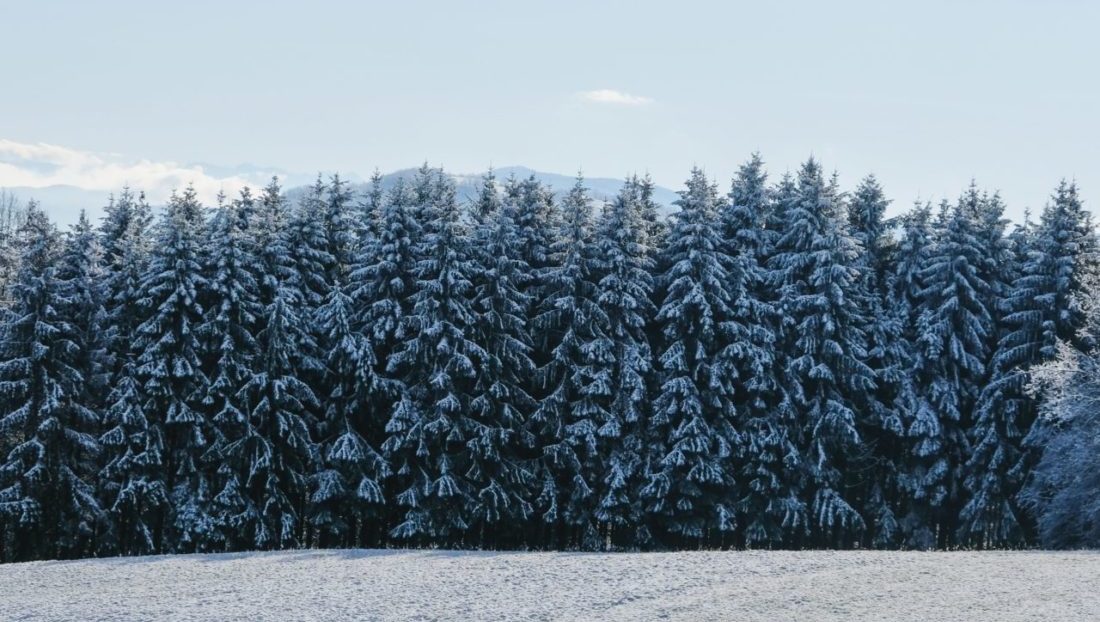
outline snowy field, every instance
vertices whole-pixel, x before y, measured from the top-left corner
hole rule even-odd
[[[645,554],[490,553],[367,551],[356,550],[177,556],[62,562],[40,562],[0,566],[0,620],[325,620],[734,620],[933,620],[1060,621],[1100,619],[1100,553],[987,552],[983,553],[816,552],[728,552]]]

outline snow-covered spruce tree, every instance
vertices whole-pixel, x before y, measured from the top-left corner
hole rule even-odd
[[[951,545],[961,499],[961,468],[970,451],[966,433],[972,421],[972,408],[985,377],[990,335],[994,332],[994,319],[985,305],[990,287],[978,276],[985,249],[980,238],[975,214],[967,205],[965,195],[957,204],[945,210],[943,227],[920,275],[923,285],[918,323],[913,379],[920,392],[916,405],[907,422],[908,452],[902,482],[908,494],[908,509],[903,522],[906,546],[921,548]]]
[[[655,312],[651,299],[653,283],[650,271],[653,264],[649,248],[645,246],[637,202],[637,187],[628,180],[616,198],[605,207],[597,223],[594,273],[599,277],[597,302],[607,316],[606,336],[584,345],[590,360],[591,381],[584,391],[599,403],[607,419],[600,421],[596,432],[603,440],[599,478],[593,482],[598,503],[595,515],[600,524],[600,540],[607,546],[640,546],[648,544],[651,536],[642,523],[643,510],[640,492],[644,479],[649,449],[644,443],[648,403],[648,383],[653,370],[652,351],[645,328]]]
[[[564,527],[555,533],[555,545],[562,548],[581,547],[593,550],[602,546],[595,513],[599,498],[594,494],[602,475],[603,457],[608,446],[607,440],[597,432],[610,416],[590,350],[592,344],[609,342],[606,330],[608,318],[597,299],[599,293],[594,273],[597,248],[593,240],[592,205],[583,178],[578,174],[577,182],[561,202],[562,220],[551,253],[555,263],[544,272],[545,297],[532,324],[533,331],[545,337],[549,361],[536,371],[536,390],[543,396],[532,418],[538,444],[542,449],[539,506],[545,524]]]
[[[667,222],[661,216],[659,206],[654,198],[654,194],[656,186],[648,172],[642,177],[633,176],[630,181],[637,186],[638,194],[638,207],[645,236],[645,244],[652,249],[658,249],[664,246],[669,227]]]
[[[910,211],[900,217],[901,231],[895,254],[896,258],[894,272],[888,280],[890,289],[889,295],[904,320],[904,333],[907,343],[907,348],[911,351],[916,340],[916,326],[922,298],[921,292],[925,291],[925,285],[921,275],[935,242],[935,233],[932,228],[932,204],[916,202]]]
[[[327,251],[331,258],[328,274],[328,279],[333,282],[339,279],[343,281],[354,259],[359,239],[359,227],[352,202],[352,193],[347,183],[338,174],[332,176],[326,189],[324,207],[325,236],[327,241]],[[319,178],[317,184],[321,183]]]
[[[1018,274],[1010,285],[1001,310],[1004,331],[992,358],[990,381],[983,387],[975,409],[975,422],[969,433],[973,449],[966,464],[964,481],[969,498],[961,512],[959,538],[962,543],[982,547],[999,547],[1025,544],[1030,526],[1014,501],[1030,465],[1022,442],[1035,421],[1036,402],[1026,391],[1032,366],[1055,357],[1059,340],[1081,344],[1077,334],[1084,321],[1078,303],[1083,283],[1098,260],[1096,239],[1088,213],[1082,209],[1075,185],[1062,182],[1044,211],[1039,226],[1033,231],[1012,235],[1016,253],[1024,252]]]
[[[736,526],[734,465],[740,457],[743,439],[739,430],[734,397],[752,378],[741,376],[740,359],[763,357],[748,339],[753,328],[741,323],[734,310],[743,282],[721,236],[717,212],[718,193],[699,168],[695,168],[680,195],[665,247],[667,270],[660,276],[667,292],[655,318],[662,325],[663,350],[658,359],[661,382],[647,429],[657,455],[649,465],[648,481],[642,491],[648,516],[662,541],[670,540],[678,545],[725,542]]]
[[[470,206],[470,218],[475,225],[481,225],[488,222],[501,207],[501,198],[497,188],[496,175],[491,167],[482,178],[478,194]]]
[[[262,309],[273,303],[280,290],[295,282],[294,260],[290,253],[288,241],[289,210],[277,177],[273,177],[269,183],[261,192],[255,208],[255,216],[249,227],[249,240],[255,251],[258,276],[258,298]],[[300,295],[294,299],[301,299]]]
[[[138,328],[134,345],[145,402],[144,413],[163,431],[165,480],[171,498],[162,549],[172,551],[203,551],[219,545],[219,533],[209,511],[213,493],[210,483],[211,474],[203,466],[202,457],[211,439],[211,426],[202,404],[208,390],[208,379],[203,375],[200,357],[202,349],[197,330],[204,316],[198,297],[207,285],[202,269],[200,252],[204,235],[204,210],[193,187],[173,194],[157,226],[152,255],[141,285],[141,300],[148,316]]]
[[[106,300],[104,304],[107,316],[104,336],[113,376],[117,376],[125,365],[132,360],[134,355],[132,347],[137,328],[145,319],[143,305],[138,303],[142,295],[141,284],[149,258],[151,244],[150,227],[152,223],[151,209],[142,193],[136,196],[125,187],[117,198],[112,199],[105,210],[106,214],[100,228],[100,244],[103,255],[103,276]]]
[[[384,191],[383,187],[384,179],[380,171],[376,169],[371,176],[369,189],[358,204],[358,221],[356,225],[358,240],[356,248],[361,249],[378,237],[380,233],[380,224],[384,201]]]
[[[891,282],[896,270],[897,243],[890,222],[884,218],[889,203],[874,175],[864,178],[850,197],[848,212],[851,233],[860,242],[861,250],[856,263],[860,273],[855,296],[865,311],[867,346],[864,362],[874,371],[875,388],[857,397],[862,440],[869,448],[866,458],[867,466],[857,484],[863,499],[862,515],[868,523],[868,544],[879,548],[896,546],[902,537],[898,513],[900,457],[904,451],[904,414],[914,401],[914,388],[907,373],[911,366],[908,347],[904,339],[908,313],[893,300]]]
[[[160,426],[152,425],[145,411],[145,400],[134,360],[128,360],[115,377],[103,415],[101,427],[104,431],[99,440],[103,450],[102,468],[99,473],[99,493],[103,506],[109,513],[111,531],[100,537],[99,550],[124,555],[152,554],[161,550],[161,528],[164,512],[169,501],[163,468],[163,439]]]
[[[728,254],[749,256],[760,259],[766,256],[774,241],[776,232],[765,227],[772,207],[772,194],[767,184],[767,176],[762,158],[758,153],[754,153],[749,160],[740,166],[727,196],[727,200],[719,210],[721,233]],[[765,284],[758,284],[763,288]]]
[[[476,531],[483,546],[495,547],[507,542],[515,542],[524,535],[517,527],[523,527],[533,513],[531,501],[534,477],[529,459],[534,453],[534,437],[528,427],[528,420],[536,405],[527,389],[536,370],[531,358],[531,338],[527,320],[533,297],[521,291],[531,277],[530,267],[523,257],[523,236],[516,219],[523,213],[509,202],[478,226],[473,237],[479,266],[473,303],[476,320],[471,334],[484,353],[477,363],[478,373],[468,411],[462,419],[467,438],[468,471],[466,475],[473,490],[468,509],[469,527]]]
[[[210,233],[205,252],[205,316],[196,331],[200,345],[204,376],[210,380],[201,403],[210,422],[210,443],[204,454],[202,468],[217,473],[211,476],[211,486],[216,490],[237,489],[241,475],[228,460],[228,449],[246,433],[249,406],[240,391],[253,376],[257,353],[256,333],[262,311],[259,301],[259,259],[249,237],[248,222],[243,220],[240,211],[252,208],[251,194],[245,189],[238,200],[228,203],[219,195],[219,204],[210,223]],[[223,502],[225,495],[221,493],[215,496],[211,512],[222,538],[230,549],[254,546],[250,525],[242,525],[238,507]]]
[[[309,520],[320,536],[319,544],[350,546],[377,545],[385,536],[380,522],[384,502],[383,484],[390,471],[388,464],[377,449],[384,437],[385,415],[389,410],[388,400],[379,398],[375,356],[369,338],[353,327],[354,306],[344,287],[334,287],[317,315],[325,358],[324,388],[328,393],[323,396],[320,429],[322,469],[312,477],[309,513]]]
[[[92,485],[99,446],[93,433],[98,424],[98,414],[79,400],[86,395],[81,386],[86,381],[78,368],[81,358],[78,330],[62,314],[72,301],[72,284],[61,279],[57,266],[61,250],[60,235],[44,213],[32,203],[18,233],[21,252],[19,267],[11,287],[13,306],[0,331],[0,449],[4,452],[0,468],[0,542],[6,560],[19,561],[31,559],[79,557],[91,553],[96,526],[105,518]]]
[[[785,172],[771,190],[770,195],[770,207],[766,211],[764,219],[766,233],[764,237],[766,241],[762,264],[771,269],[771,258],[778,252],[776,245],[783,234],[791,225],[790,217],[797,206],[799,200],[797,180],[790,172]]]
[[[109,391],[103,415],[100,440],[103,449],[98,484],[100,502],[110,515],[112,531],[99,539],[101,552],[128,555],[147,554],[161,550],[164,512],[168,501],[164,472],[162,427],[152,424],[145,410],[145,398],[137,364],[138,351],[134,346],[138,327],[144,321],[147,310],[140,302],[143,296],[142,284],[150,254],[150,210],[142,195],[135,196],[126,188],[110,203],[100,231],[103,250],[106,319],[104,333],[110,367]]]
[[[804,528],[807,521],[804,503],[800,498],[802,459],[794,442],[799,436],[794,409],[783,387],[776,347],[780,319],[772,304],[768,270],[762,263],[770,252],[778,233],[765,227],[772,207],[762,160],[757,153],[738,169],[728,197],[718,209],[723,247],[733,263],[730,272],[733,317],[745,330],[741,341],[732,341],[724,347],[743,357],[744,363],[738,367],[742,380],[736,385],[733,401],[738,411],[737,426],[742,435],[744,450],[737,461],[739,527],[744,543],[750,546],[769,546],[781,543],[789,532]]]
[[[67,304],[60,309],[63,317],[74,329],[74,339],[79,353],[74,365],[84,380],[81,385],[81,395],[76,398],[82,404],[98,413],[102,411],[107,395],[107,389],[111,371],[104,333],[107,326],[106,297],[102,252],[97,234],[83,209],[76,223],[65,238],[58,274],[61,280],[67,283]]]
[[[438,191],[440,187],[440,178],[446,176],[441,168],[433,168],[425,161],[416,171],[411,179],[409,188],[411,195],[410,207],[413,216],[418,223],[425,225],[432,220],[435,208],[439,200]],[[417,245],[422,240],[416,240]]]
[[[309,414],[319,407],[311,388],[300,377],[304,366],[302,359],[316,348],[300,317],[286,296],[287,290],[281,290],[272,304],[266,309],[264,327],[257,336],[259,355],[252,375],[240,391],[241,402],[250,408],[240,434],[221,451],[229,478],[215,498],[219,508],[226,513],[241,546],[268,549],[288,548],[303,544],[300,534],[302,512],[308,495],[308,479],[316,470],[317,452],[310,436]]]
[[[325,200],[325,186],[319,177],[316,182],[300,200],[290,219],[285,236],[292,276],[284,286],[297,289],[302,295],[301,305],[304,317],[310,317],[323,302],[328,294],[331,286],[330,276],[336,261],[329,249],[327,214],[328,210]]]
[[[1082,289],[1077,292],[1073,306],[1083,324],[1071,339],[1082,346],[1077,348],[1068,340],[1059,339],[1046,360],[1029,368],[1029,394],[1038,398],[1039,416],[1028,439],[1038,455],[1018,498],[1021,505],[1036,522],[1039,543],[1046,548],[1095,548],[1100,545],[1100,411],[1095,407],[1100,399],[1100,352],[1096,345],[1100,340],[1100,301],[1095,294],[1100,283],[1097,273],[1082,274]]]
[[[1008,294],[1008,289],[1017,269],[1015,265],[1010,242],[1005,233],[1008,220],[1004,218],[1004,204],[998,193],[984,192],[978,195],[973,180],[970,187],[964,194],[962,200],[967,211],[973,210],[975,214],[976,233],[983,250],[982,261],[979,266],[978,275],[988,286],[984,302],[992,317],[994,324],[994,331],[990,336],[988,345],[991,351],[999,338],[1003,335],[1005,328],[1001,322],[1001,308]]]
[[[551,251],[560,218],[558,209],[554,202],[552,193],[532,175],[520,184],[518,195],[514,196],[509,192],[505,199],[503,209],[511,211],[516,231],[518,251],[517,259],[523,262],[524,270],[517,275],[516,285],[518,290],[531,300],[527,313],[533,314],[542,301],[544,293],[543,277],[552,260]],[[548,357],[547,344],[541,339],[533,355],[539,365],[544,364]],[[532,318],[528,317],[524,320],[529,322]]]
[[[819,164],[811,158],[800,168],[796,190],[784,212],[787,222],[770,260],[779,284],[781,310],[788,322],[784,336],[783,353],[786,358],[786,385],[802,428],[799,440],[806,480],[805,499],[809,502],[811,543],[820,546],[850,545],[866,526],[846,479],[865,457],[861,443],[859,406],[875,388],[873,372],[862,360],[866,355],[866,309],[861,307],[858,261],[862,247],[850,233],[835,180],[826,184]]]
[[[284,304],[293,305],[310,337],[299,345],[304,348],[310,347],[314,350],[301,352],[302,366],[297,370],[302,381],[307,383],[316,395],[325,395],[323,362],[324,354],[319,348],[323,338],[315,316],[335,286],[335,279],[342,274],[343,268],[338,268],[336,259],[329,249],[338,250],[337,240],[345,230],[342,226],[329,226],[342,222],[342,217],[333,218],[323,182],[319,176],[317,181],[301,199],[292,216],[284,238],[289,259],[290,278],[280,283],[280,294],[287,298]],[[318,421],[319,413],[309,413],[310,421]],[[330,232],[335,235],[330,242]]]
[[[477,312],[472,308],[473,288],[471,281],[476,267],[454,195],[452,181],[446,178],[439,180],[447,191],[442,199],[423,210],[426,220],[421,242],[416,247],[415,286],[412,292],[412,311],[401,320],[404,340],[389,358],[387,372],[405,383],[386,428],[388,436],[383,448],[394,470],[397,504],[406,509],[403,519],[390,533],[396,538],[421,543],[462,544],[469,524],[466,510],[477,494],[468,480],[470,430],[463,425],[463,418],[467,416],[479,362],[487,355],[473,339]]]
[[[102,418],[105,406],[108,402],[109,382],[112,378],[113,367],[105,334],[108,324],[105,305],[107,292],[99,237],[82,209],[77,222],[64,237],[63,249],[58,268],[58,278],[67,285],[65,304],[58,309],[60,319],[73,329],[72,336],[77,351],[72,364],[83,380],[78,387],[79,393],[71,398],[95,413],[98,423]],[[104,521],[103,526],[96,535],[96,545],[101,550],[108,551],[116,544],[110,521]],[[98,484],[94,479],[89,481],[94,487]],[[104,499],[98,498],[102,508]]]
[[[359,320],[352,327],[362,331],[371,341],[381,370],[385,367],[388,357],[405,335],[401,330],[402,322],[410,309],[415,279],[416,257],[414,245],[420,237],[422,225],[415,218],[413,212],[413,196],[403,179],[398,179],[388,195],[381,212],[377,236],[361,249],[349,277],[349,294],[355,306],[354,315]]]

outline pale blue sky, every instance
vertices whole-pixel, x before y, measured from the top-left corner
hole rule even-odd
[[[614,177],[648,169],[663,186],[678,187],[694,163],[726,184],[737,164],[760,149],[774,174],[795,166],[812,151],[850,187],[867,172],[877,173],[897,206],[908,207],[915,198],[955,197],[973,176],[982,185],[1001,189],[1015,217],[1026,206],[1039,208],[1061,176],[1078,178],[1086,198],[1100,196],[1099,3],[1083,1],[829,2],[383,2],[40,2],[0,0],[0,55],[3,59],[0,138],[19,144],[47,143],[82,152],[114,153],[155,163],[249,163],[301,172],[338,170],[366,176],[375,166],[388,171],[428,160],[458,173],[482,170],[490,163]],[[579,94],[600,89],[628,95],[585,98]]]

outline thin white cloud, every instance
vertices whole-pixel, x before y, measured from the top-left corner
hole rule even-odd
[[[44,143],[22,143],[0,138],[0,187],[18,187],[41,188],[52,186],[72,186],[84,189],[116,192],[125,185],[137,190],[145,191],[150,200],[157,202],[165,200],[173,190],[192,184],[203,200],[211,202],[220,190],[232,195],[247,185],[255,187],[264,184],[271,176],[265,173],[254,176],[217,176],[206,173],[202,166],[180,164],[168,161],[153,161],[142,159],[128,159],[120,155],[85,151]]]
[[[654,100],[648,97],[634,95],[612,89],[598,89],[579,93],[578,96],[584,101],[592,103],[637,107],[651,104]]]

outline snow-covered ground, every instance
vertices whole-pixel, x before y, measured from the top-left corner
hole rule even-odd
[[[356,550],[177,556],[0,565],[0,620],[327,620],[735,620],[930,620],[1063,621],[1100,619],[1100,553],[711,552],[656,554],[484,553],[432,551],[365,551]]]

